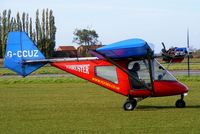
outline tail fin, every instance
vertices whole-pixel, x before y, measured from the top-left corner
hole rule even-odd
[[[10,32],[8,36],[7,44],[4,62],[4,67],[5,67],[23,76],[27,76],[28,75],[39,68],[46,64],[47,63],[43,63],[39,62],[26,64],[26,61],[29,60],[38,60],[45,59],[44,55],[43,55],[32,41],[25,32]]]

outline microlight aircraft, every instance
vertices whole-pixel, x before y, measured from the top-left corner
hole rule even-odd
[[[101,86],[106,88],[112,91],[127,97],[127,99],[123,105],[123,110],[133,110],[136,106],[139,101],[146,98],[151,97],[160,97],[165,96],[180,95],[180,99],[177,100],[175,104],[177,108],[182,108],[186,106],[184,99],[185,94],[188,92],[188,88],[180,82],[168,71],[155,59],[155,55],[153,49],[151,48],[151,44],[141,39],[131,39],[118,42],[105,46],[99,48],[90,52],[97,57],[72,58],[54,59],[46,59],[36,46],[28,36],[25,32],[10,32],[8,38],[4,62],[4,67],[5,67],[25,77],[26,76],[48,63],[49,63],[53,66],[84,79]],[[181,62],[186,52],[186,48],[174,48],[172,55],[174,56],[167,55],[167,50],[163,55],[167,61],[174,62]]]

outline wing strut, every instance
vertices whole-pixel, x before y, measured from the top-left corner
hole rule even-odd
[[[151,83],[151,90],[154,94],[155,93],[154,90],[154,85],[153,78],[152,65],[151,59],[152,55],[149,49],[147,49],[147,57],[149,64],[149,70]]]

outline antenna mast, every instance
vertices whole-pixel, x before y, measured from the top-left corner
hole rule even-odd
[[[189,27],[187,30],[187,52],[188,50],[187,54],[188,53],[187,57],[188,69],[188,77],[190,77],[190,60],[189,47]]]

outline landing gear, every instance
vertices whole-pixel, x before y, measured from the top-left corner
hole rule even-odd
[[[134,99],[128,100],[130,99],[126,100],[126,101],[123,106],[123,109],[127,111],[131,111],[136,107],[137,103],[138,102]]]
[[[126,111],[131,111],[135,108],[137,104],[137,100],[133,98],[130,96],[129,97],[125,102],[123,106],[123,109]]]
[[[183,101],[184,96],[185,95],[181,94],[181,99],[177,100],[175,105],[176,105],[177,108],[184,108],[186,105],[184,99]]]

